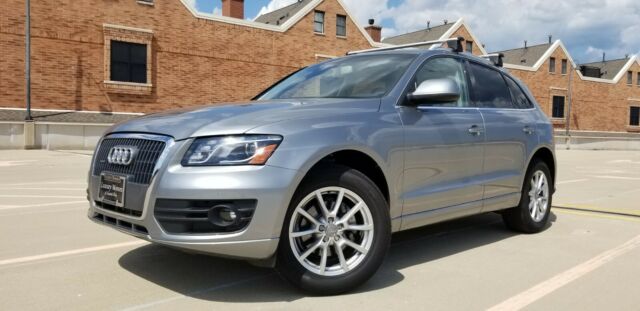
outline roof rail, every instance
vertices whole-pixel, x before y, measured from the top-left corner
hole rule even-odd
[[[416,47],[427,45],[441,44],[446,43],[448,47],[452,49],[455,52],[459,53],[463,51],[463,42],[466,40],[462,37],[458,37],[456,38],[452,38],[441,40],[437,40],[421,42],[412,43],[387,47],[375,48],[362,50],[352,51],[347,52],[347,55],[361,54],[365,53],[395,50]]]
[[[485,59],[491,62],[494,66],[499,67],[503,67],[503,60],[504,54],[502,53],[495,53],[491,54],[481,55],[480,57]]]

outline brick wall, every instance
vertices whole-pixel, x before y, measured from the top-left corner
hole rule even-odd
[[[629,105],[640,105],[640,102],[632,99],[640,100],[640,87],[637,83],[637,72],[640,72],[640,67],[636,62],[629,70],[634,72],[633,86],[627,85],[626,76],[615,84],[582,80],[575,70],[571,70],[571,63],[568,64],[568,73],[563,75],[561,71],[561,60],[569,58],[559,46],[550,56],[556,58],[556,68],[555,73],[549,72],[549,59],[536,71],[509,69],[510,72],[525,82],[548,117],[552,116],[552,96],[566,96],[565,116],[568,112],[569,76],[571,74],[571,106],[570,125],[572,130],[631,132],[640,132],[640,128],[629,127]],[[564,129],[566,125],[566,119],[551,119],[557,129]]]
[[[309,14],[284,33],[194,17],[179,0],[156,1],[154,6],[142,5],[133,0],[99,0],[93,1],[53,0],[49,1],[32,1],[32,103],[34,108],[113,111],[128,112],[151,112],[199,104],[247,100],[283,76],[301,67],[317,61],[316,55],[344,55],[348,50],[370,48],[370,44],[350,18],[347,24],[347,39],[335,36],[336,14],[347,15],[336,0],[325,0],[316,8],[326,12],[325,35],[313,34],[313,13]],[[108,67],[105,63],[105,32],[103,23],[152,31],[150,58],[150,89],[112,86],[103,82],[108,79]],[[3,54],[0,58],[0,107],[24,107],[24,0],[4,0],[0,21],[0,48]]]

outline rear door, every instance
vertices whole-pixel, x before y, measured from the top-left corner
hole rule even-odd
[[[482,206],[483,185],[479,178],[482,173],[484,133],[481,114],[470,102],[466,70],[463,62],[454,57],[435,57],[427,60],[416,73],[408,92],[413,92],[416,86],[425,80],[447,78],[456,81],[462,93],[461,98],[455,102],[434,105],[427,103],[416,107],[404,105],[398,108],[404,126],[405,148],[405,168],[403,176],[403,228],[411,228],[441,219],[431,213],[429,218],[426,212],[437,211],[442,219],[479,212]]]
[[[517,205],[519,200],[522,183],[522,177],[526,170],[527,156],[537,144],[537,137],[535,133],[533,106],[519,88],[516,83],[497,69],[493,67],[478,63],[470,62],[469,66],[472,79],[474,103],[478,106],[484,120],[486,134],[483,178],[484,180],[484,202],[483,211],[487,211],[510,207]]]

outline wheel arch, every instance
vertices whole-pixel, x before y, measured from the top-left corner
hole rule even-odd
[[[528,162],[527,170],[532,166],[535,161],[539,160],[544,162],[548,166],[552,176],[551,176],[553,188],[554,193],[555,191],[556,178],[557,172],[555,155],[551,148],[546,146],[541,146],[533,152]]]

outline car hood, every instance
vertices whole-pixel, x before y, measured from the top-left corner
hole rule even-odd
[[[232,103],[194,107],[151,114],[115,125],[107,132],[112,133],[150,133],[171,136],[177,140],[185,139],[191,137],[239,134],[245,133],[253,128],[290,119],[324,117],[349,113],[378,111],[380,99],[306,99],[304,100],[283,100],[261,101],[242,103]]]

